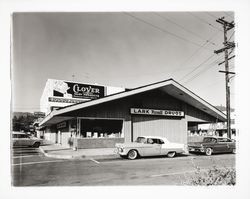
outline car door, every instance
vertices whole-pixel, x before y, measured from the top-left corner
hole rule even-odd
[[[144,151],[144,155],[146,156],[150,156],[159,155],[161,154],[161,145],[157,143],[157,139],[151,138],[147,138],[147,141],[143,150]]]
[[[154,153],[156,153],[153,155],[161,155],[161,151],[162,145],[160,139],[156,138],[154,139],[153,140]]]
[[[224,152],[228,151],[228,145],[226,141],[228,140],[225,138],[219,138],[218,137],[217,142],[214,147],[214,152]]]
[[[13,146],[17,146],[18,142],[18,134],[12,134],[12,140]]]
[[[17,146],[22,146],[23,144],[23,137],[22,136],[24,135],[20,134],[17,134],[14,139],[13,142],[14,140],[14,145]]]
[[[17,145],[22,146],[30,146],[31,145],[31,141],[28,135],[23,134],[19,136],[21,137],[18,139],[19,144]]]
[[[167,155],[170,150],[170,146],[169,145],[170,143],[169,142],[165,142],[161,139],[159,139],[159,142],[161,146],[161,155]]]
[[[226,141],[227,147],[227,151],[225,152],[232,152],[234,150],[236,146],[235,147],[235,142],[230,139],[227,138]]]

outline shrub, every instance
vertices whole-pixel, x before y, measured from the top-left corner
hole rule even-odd
[[[194,175],[190,176],[188,180],[185,184],[192,185],[203,185],[207,186],[216,185],[235,185],[236,183],[236,172],[234,168],[220,168],[213,167],[213,169],[210,169],[206,171],[201,171],[201,169],[197,168],[197,170]]]

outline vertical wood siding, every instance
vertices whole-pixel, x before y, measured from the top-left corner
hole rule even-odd
[[[135,140],[138,136],[149,135],[160,136],[167,137],[169,141],[174,142],[186,143],[185,140],[186,130],[185,126],[186,126],[185,120],[176,119],[160,118],[156,116],[146,116],[148,117],[142,116],[134,116],[132,117],[133,125],[133,140]]]

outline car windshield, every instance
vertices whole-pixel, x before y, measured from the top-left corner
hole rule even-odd
[[[145,143],[146,142],[146,138],[144,137],[138,137],[135,142],[140,143]]]
[[[210,143],[215,143],[216,141],[216,139],[214,138],[205,138],[204,137],[203,142]]]

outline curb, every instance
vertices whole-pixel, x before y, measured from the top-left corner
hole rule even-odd
[[[79,156],[67,155],[51,154],[47,152],[47,151],[40,147],[39,146],[40,151],[47,157],[55,158],[60,159],[73,159],[86,157],[83,155]]]
[[[99,155],[74,155],[52,154],[45,150],[41,147],[39,147],[40,151],[47,157],[61,159],[82,159],[97,158],[107,158],[107,157],[109,158],[116,157],[116,154]]]

